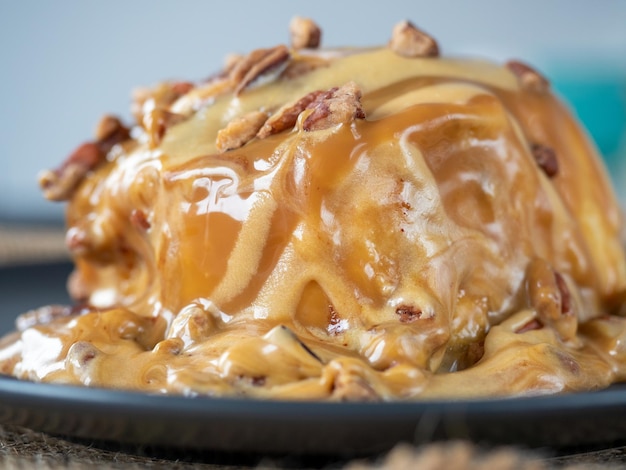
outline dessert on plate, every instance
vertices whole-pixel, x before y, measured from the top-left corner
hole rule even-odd
[[[172,81],[136,91],[132,108],[136,121],[130,128],[114,116],[105,116],[97,127],[95,139],[78,147],[56,170],[43,172],[39,181],[47,198],[67,201],[67,243],[76,266],[68,284],[75,305],[42,307],[18,317],[17,330],[0,341],[0,372],[27,380],[176,394],[326,400],[399,400],[533,395],[603,388],[626,377],[624,301],[626,289],[626,261],[621,241],[622,217],[602,163],[582,129],[551,91],[548,79],[518,60],[502,64],[440,56],[438,42],[408,21],[397,24],[386,47],[320,49],[321,31],[313,21],[297,17],[290,25],[292,43],[229,57],[222,71],[199,83]]]

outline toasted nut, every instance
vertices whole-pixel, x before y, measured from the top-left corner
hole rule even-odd
[[[393,29],[392,37],[388,45],[395,53],[404,57],[414,58],[419,57],[437,57],[439,54],[439,48],[437,43],[434,38],[418,28],[409,21],[403,21],[395,25]]]
[[[558,320],[561,315],[561,307],[559,303],[559,292],[554,271],[548,262],[542,259],[538,258],[532,260],[527,269],[527,283],[526,287],[531,307],[535,309],[539,317],[543,320],[549,322]]]
[[[91,142],[80,145],[57,170],[47,170],[41,173],[39,177],[39,183],[45,197],[50,200],[61,201],[69,199],[71,195],[87,173],[97,166],[100,162],[104,160],[106,155],[102,152],[96,143]]]
[[[305,118],[302,126],[305,131],[312,131],[326,129],[341,123],[347,123],[357,119],[364,119],[365,115],[360,102],[361,94],[360,90],[354,82],[350,82],[335,90],[331,90],[331,95],[327,97],[323,95],[318,96],[307,108],[313,111]]]
[[[506,63],[506,67],[514,74],[515,74],[521,87],[527,90],[537,92],[546,92],[549,88],[549,81],[542,75],[533,68],[526,64],[518,61],[513,60]]]
[[[195,87],[192,83],[180,81],[178,82],[167,82],[161,83],[153,87],[145,87],[133,89],[132,98],[131,110],[138,123],[142,123],[145,114],[157,108],[169,110],[169,107],[177,100],[191,91]]]
[[[169,128],[185,120],[187,117],[174,113],[170,112],[164,109],[159,108],[145,114],[143,118],[143,126],[149,137],[149,144],[150,148],[154,148],[159,145],[167,130]]]
[[[97,125],[95,132],[95,136],[96,140],[103,140],[114,134],[122,125],[121,121],[117,117],[109,115],[104,115],[101,119]]]
[[[294,103],[285,105],[281,108],[267,120],[258,132],[257,137],[262,139],[272,135],[294,127],[301,112],[305,110],[312,103],[322,96],[326,98],[330,97],[335,89],[331,91],[316,91],[309,93]]]
[[[403,305],[395,309],[398,316],[399,316],[400,322],[405,323],[411,323],[419,319],[422,315],[422,311],[410,305]]]
[[[103,353],[91,343],[87,341],[77,341],[69,348],[66,361],[76,370],[80,370],[88,367],[93,360]]]
[[[270,79],[279,75],[284,69],[289,61],[290,55],[288,48],[282,44],[273,48],[267,49],[258,49],[253,51],[235,65],[228,76],[235,85],[235,94],[238,95],[254,82],[262,78]]]
[[[217,77],[194,89],[177,99],[168,109],[171,112],[182,116],[189,117],[196,111],[214,101],[219,96],[233,91],[233,86],[230,80],[225,77]]]
[[[530,306],[536,311],[538,322],[551,326],[564,339],[571,339],[576,335],[577,323],[576,307],[567,284],[563,276],[552,268],[548,262],[539,258],[532,260],[527,269],[526,288]]]
[[[313,48],[318,48],[321,41],[321,30],[317,24],[310,19],[296,16],[290,21],[289,30],[291,38],[291,44],[294,49]]]
[[[105,115],[101,120],[96,129],[96,142],[101,152],[105,155],[117,144],[125,141],[130,138],[130,130],[122,124],[122,123],[117,117]]]
[[[171,83],[171,90],[172,94],[171,98],[170,98],[172,102],[182,96],[186,94],[195,88],[195,86],[192,82],[180,81]]]
[[[532,144],[531,149],[534,158],[539,166],[549,178],[555,177],[559,171],[559,166],[555,151],[551,148],[540,144]]]
[[[130,215],[130,220],[133,225],[141,230],[147,231],[151,226],[151,225],[146,216],[145,212],[139,209],[134,209]]]
[[[253,111],[233,120],[224,128],[219,131],[217,135],[216,146],[219,151],[222,152],[239,148],[254,138],[267,119],[267,114],[259,111]]]

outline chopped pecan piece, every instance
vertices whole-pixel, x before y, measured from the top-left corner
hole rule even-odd
[[[114,145],[125,141],[130,138],[130,130],[122,124],[119,118],[109,115],[105,115],[97,125],[95,134],[96,138],[96,143],[102,153],[106,155],[111,150]]]
[[[259,111],[253,111],[231,121],[225,128],[220,130],[217,135],[216,146],[219,151],[223,152],[241,147],[254,138],[267,119],[267,114]]]
[[[98,165],[105,157],[96,143],[90,142],[80,145],[57,170],[45,170],[39,176],[39,184],[47,199],[57,201],[63,201],[69,198],[87,173]]]
[[[396,314],[400,317],[400,322],[405,323],[411,323],[419,319],[422,314],[421,310],[409,305],[402,305],[396,309]]]
[[[93,360],[101,354],[100,350],[90,342],[86,341],[76,341],[69,349],[67,353],[67,360],[75,369],[82,369],[88,367]]]
[[[304,119],[303,128],[306,131],[312,131],[326,129],[341,123],[345,123],[350,122],[355,119],[364,119],[365,115],[360,102],[361,94],[360,90],[354,82],[350,82],[337,89],[331,90],[330,96],[322,95],[318,96],[307,108],[313,111]]]
[[[224,63],[223,70],[220,75],[224,74],[228,75],[245,57],[242,55],[234,53],[229,53],[224,59]]]
[[[145,212],[139,209],[133,209],[130,215],[130,222],[136,227],[142,230],[147,231],[151,226],[149,221]]]
[[[394,27],[389,46],[395,53],[404,57],[414,58],[419,57],[437,57],[439,54],[439,48],[437,43],[434,38],[418,28],[409,21],[402,21]]]
[[[84,143],[71,153],[57,169],[43,171],[39,177],[39,183],[46,198],[50,200],[61,201],[69,199],[76,188],[87,173],[106,160],[107,155],[113,146],[130,138],[129,129],[124,126],[118,118],[111,116],[103,116],[96,129],[96,141]]]
[[[131,110],[138,123],[142,123],[145,113],[151,110],[158,108],[169,109],[169,106],[195,88],[195,85],[189,82],[180,81],[178,82],[164,82],[150,88],[138,88],[133,90]]]
[[[106,139],[117,132],[120,127],[122,127],[122,123],[117,117],[109,115],[104,115],[101,119],[97,125],[95,132],[95,138],[100,141]]]
[[[254,82],[262,78],[268,79],[272,77],[277,76],[283,71],[289,61],[290,55],[288,48],[282,44],[273,48],[267,49],[258,49],[253,51],[244,58],[238,61],[231,70],[229,76],[232,82],[236,85],[234,94],[238,95],[245,89]]]
[[[546,92],[549,88],[549,81],[537,71],[528,65],[518,61],[512,60],[506,63],[506,67],[516,76],[521,87],[527,90],[537,92]]]
[[[167,111],[167,110],[159,108],[145,114],[143,118],[143,126],[149,137],[149,144],[150,148],[154,148],[159,145],[168,128],[185,120],[185,116]]]
[[[186,94],[190,91],[196,87],[193,83],[184,81],[180,81],[171,83],[171,89],[172,95],[170,99],[173,101]]]
[[[274,134],[280,133],[285,130],[293,128],[297,121],[299,114],[320,97],[327,98],[331,96],[333,92],[338,89],[335,88],[329,91],[314,91],[306,95],[293,104],[287,104],[281,108],[267,120],[258,132],[257,137],[262,139]]]
[[[571,294],[569,289],[565,280],[561,274],[555,271],[555,279],[556,283],[560,296],[561,313],[564,315],[569,315],[573,314],[573,308]]]
[[[380,396],[368,382],[365,378],[359,375],[357,371],[349,369],[345,371],[339,371],[334,380],[332,392],[332,399],[345,402],[355,401],[362,402],[374,402],[382,400]]]
[[[312,19],[295,16],[290,23],[289,29],[291,40],[291,44],[294,49],[313,48],[318,48],[321,41],[321,29]]]
[[[551,178],[557,175],[559,171],[559,166],[555,151],[551,148],[540,144],[532,144],[531,149],[534,158],[539,166],[549,178]]]

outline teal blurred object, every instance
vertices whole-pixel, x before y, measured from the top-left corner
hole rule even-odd
[[[617,64],[613,67],[606,65],[588,64],[579,66],[570,66],[546,70],[557,93],[564,99],[586,128],[593,139],[605,161],[617,192],[622,202],[626,203],[626,64]]]
[[[614,157],[619,150],[626,126],[626,77],[594,77],[581,80],[571,76],[561,78],[554,82],[554,87],[570,104],[597,144],[601,153],[607,157]]]

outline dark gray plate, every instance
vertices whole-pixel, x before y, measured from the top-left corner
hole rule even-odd
[[[33,429],[72,437],[123,443],[218,451],[242,451],[254,453],[323,454],[361,454],[387,450],[399,442],[421,443],[441,439],[462,438],[495,444],[503,443],[539,447],[594,446],[626,441],[626,386],[621,385],[599,392],[535,398],[446,402],[354,403],[289,402],[156,396],[120,391],[33,383],[0,376],[0,423],[21,425]],[[0,309],[4,331],[11,329],[11,320],[20,310],[59,300],[69,268],[67,264],[0,269]]]

